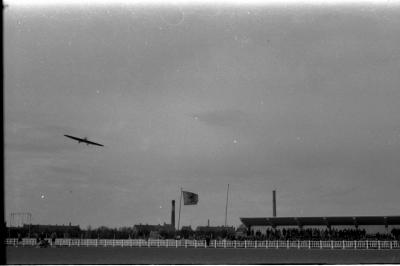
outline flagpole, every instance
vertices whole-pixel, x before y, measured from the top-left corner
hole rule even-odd
[[[228,183],[227,192],[226,202],[225,217],[225,228],[227,225],[227,216],[228,202],[229,189],[229,185]]]
[[[179,231],[180,225],[180,220],[181,208],[182,194],[182,188],[181,186],[180,197],[179,211],[178,220],[178,226],[177,230]]]

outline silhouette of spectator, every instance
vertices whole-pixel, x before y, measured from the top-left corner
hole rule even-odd
[[[209,246],[210,246],[210,242],[211,238],[210,235],[207,235],[206,238],[206,245]]]
[[[56,237],[56,233],[54,231],[51,235],[51,240],[52,246],[55,246]]]
[[[22,244],[23,238],[22,240],[22,236],[19,232],[18,235],[18,245]]]

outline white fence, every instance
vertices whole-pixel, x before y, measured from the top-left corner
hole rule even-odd
[[[208,246],[205,240],[174,240],[170,239],[164,240],[160,240],[126,239],[56,239],[54,245],[58,247],[150,247],[181,248],[252,248],[277,249],[281,248],[292,249],[376,249],[400,249],[400,241],[239,241],[217,240],[211,240]],[[20,242],[15,238],[7,238],[5,244],[11,246],[37,246],[36,238],[25,238]],[[51,245],[51,239],[46,239],[50,243]]]

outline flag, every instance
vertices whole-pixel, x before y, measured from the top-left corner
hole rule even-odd
[[[184,203],[184,205],[196,205],[198,202],[198,194],[197,194],[190,192],[186,191],[182,191],[183,195]]]

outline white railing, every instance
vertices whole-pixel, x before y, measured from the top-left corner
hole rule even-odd
[[[400,241],[373,241],[369,240],[361,241],[249,241],[211,240],[208,246],[205,240],[178,240],[168,239],[164,240],[150,239],[147,240],[143,239],[56,239],[53,245],[50,239],[46,239],[51,246],[62,247],[140,247],[185,248],[247,248],[280,249],[284,248],[289,249],[369,249],[373,250],[388,249],[400,249]],[[37,246],[36,238],[24,238],[19,243],[17,238],[9,238],[5,240],[5,244],[9,246]]]

